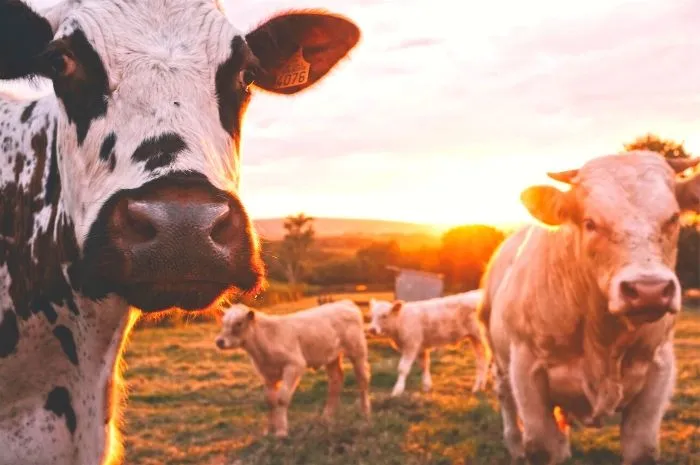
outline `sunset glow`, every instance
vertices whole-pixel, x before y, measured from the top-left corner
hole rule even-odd
[[[512,223],[529,218],[518,199],[521,190],[532,183],[549,182],[545,172],[578,167],[586,159],[620,150],[623,143],[647,132],[684,142],[690,152],[700,155],[700,62],[696,59],[700,38],[695,29],[700,18],[700,3],[694,0],[601,0],[578,2],[496,0],[492,2],[465,2],[457,9],[453,0],[341,0],[236,0],[223,1],[229,17],[241,30],[249,30],[276,10],[320,6],[346,15],[358,23],[364,33],[359,47],[329,77],[310,90],[293,97],[257,95],[248,109],[243,138],[242,198],[253,217],[278,217],[302,211],[314,216],[385,219],[449,225],[473,222]],[[33,0],[34,6],[52,4],[53,0]]]

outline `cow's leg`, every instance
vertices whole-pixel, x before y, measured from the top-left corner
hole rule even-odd
[[[621,427],[621,446],[624,465],[645,465],[655,463],[659,456],[659,437],[662,418],[668,405],[674,387],[676,376],[675,358],[672,345],[669,343],[660,349],[650,369],[645,386],[640,393],[623,411]]]
[[[510,366],[510,377],[512,389],[520,417],[524,426],[524,444],[526,456],[531,464],[560,464],[571,456],[569,441],[567,436],[559,430],[549,396],[548,376],[545,365],[540,362],[526,345],[522,344],[518,346],[511,347]]]
[[[525,456],[520,428],[518,424],[518,413],[516,404],[513,395],[508,373],[501,370],[494,364],[494,374],[495,388],[499,399],[503,425],[503,435],[505,444],[513,460],[514,461],[524,459]]]
[[[359,392],[361,409],[366,418],[371,417],[371,405],[369,393],[369,387],[371,375],[370,366],[367,360],[367,351],[365,345],[365,350],[360,354],[356,355],[351,358],[351,361],[357,382]]]
[[[425,392],[430,392],[432,385],[432,380],[430,370],[430,351],[426,349],[419,354],[422,373],[422,390]]]
[[[276,429],[276,423],[278,404],[278,383],[266,381],[264,388],[265,399],[268,409],[268,413],[267,424],[263,432],[264,435],[275,433]]]
[[[342,365],[342,355],[339,355],[333,362],[329,363],[326,367],[328,378],[328,388],[327,399],[323,414],[326,419],[333,417],[337,408],[339,401],[344,379]]]
[[[478,337],[470,337],[470,341],[475,355],[476,372],[475,381],[471,392],[475,393],[485,389],[488,377],[489,362],[486,354],[486,350],[482,342],[481,338],[477,336]]]
[[[392,392],[392,398],[400,395],[404,392],[405,388],[406,379],[418,353],[418,347],[414,348],[404,348],[398,366],[398,378]]]
[[[305,368],[304,366],[293,365],[289,365],[284,368],[277,399],[277,406],[275,418],[275,435],[278,437],[286,437],[288,434],[288,407]]]

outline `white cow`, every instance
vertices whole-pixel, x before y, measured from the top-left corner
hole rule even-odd
[[[282,436],[288,435],[287,410],[302,375],[308,368],[317,369],[325,366],[328,376],[328,397],[323,415],[328,419],[332,417],[338,405],[343,383],[342,358],[346,357],[352,362],[360,395],[360,406],[365,415],[369,418],[371,409],[369,394],[370,371],[367,344],[364,333],[362,312],[351,300],[342,300],[287,315],[271,316],[239,304],[230,308],[224,316],[222,329],[216,340],[216,346],[223,350],[241,348],[246,351],[265,384],[265,395],[269,410],[267,432]]]
[[[393,302],[371,299],[370,304],[371,321],[369,332],[376,335],[385,334],[392,340],[393,344],[401,353],[398,369],[398,378],[391,395],[398,396],[404,392],[406,380],[414,361],[418,356],[422,370],[422,389],[427,392],[432,388],[432,380],[430,372],[430,350],[434,348],[454,344],[467,339],[471,341],[476,358],[477,372],[473,392],[485,389],[488,373],[488,358],[481,338],[476,309],[482,297],[482,290],[475,290],[460,294],[420,301],[410,302],[397,301]]]
[[[671,396],[676,375],[673,341],[674,322],[681,307],[681,288],[674,272],[681,211],[699,208],[700,174],[683,180],[677,177],[672,166],[679,172],[699,161],[668,163],[656,153],[640,151],[595,158],[578,170],[551,174],[552,178],[570,185],[568,192],[549,186],[533,186],[524,191],[521,198],[532,215],[547,226],[525,227],[506,240],[493,257],[484,280],[485,295],[480,313],[494,355],[505,442],[513,458],[527,457],[532,464],[559,464],[571,455],[566,429],[561,431],[552,412],[555,405],[565,414],[594,427],[614,412],[622,412],[620,435],[624,465],[651,464],[658,458],[661,421]]]

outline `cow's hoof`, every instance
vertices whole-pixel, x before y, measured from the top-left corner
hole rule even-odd
[[[563,463],[571,457],[570,447],[567,440],[555,446],[557,450],[552,451],[547,449],[544,445],[532,442],[525,445],[525,455],[529,464],[534,465],[555,465]]]
[[[504,435],[504,441],[507,449],[512,459],[512,463],[520,463],[525,461],[525,451],[522,442],[521,432],[517,431],[513,433],[508,433]]]

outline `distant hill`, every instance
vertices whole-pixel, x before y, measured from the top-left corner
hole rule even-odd
[[[438,236],[442,233],[440,229],[430,225],[405,222],[365,219],[319,218],[314,218],[314,226],[317,237],[330,237],[347,235],[360,236],[391,236],[398,235],[417,236]],[[284,235],[283,218],[267,218],[254,220],[253,222],[259,235],[268,240],[280,240]]]

